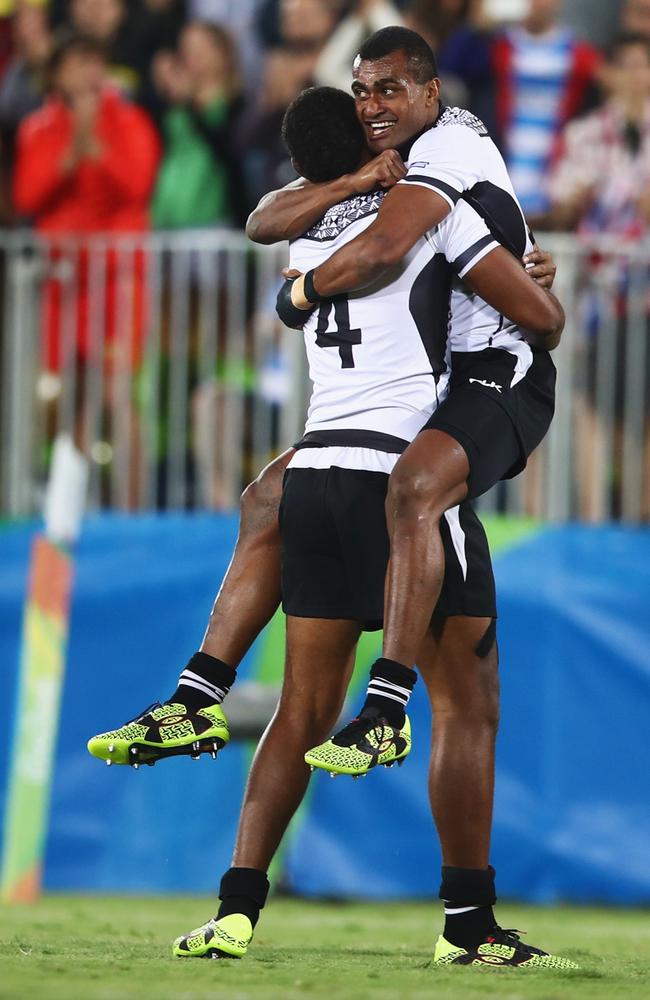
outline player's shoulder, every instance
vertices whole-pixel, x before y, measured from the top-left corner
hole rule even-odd
[[[419,159],[417,155],[433,149],[438,149],[449,146],[452,141],[457,144],[471,146],[479,139],[489,138],[488,130],[482,121],[467,109],[455,108],[444,108],[436,122],[415,141],[410,151],[409,160],[413,161]]]
[[[435,127],[436,129],[451,128],[457,128],[469,131],[483,137],[488,136],[488,131],[484,123],[475,115],[467,109],[457,107],[449,108],[444,108],[437,121]]]
[[[386,193],[383,189],[353,196],[329,208],[321,218],[299,238],[320,244],[333,242],[352,225],[362,219],[376,214]]]

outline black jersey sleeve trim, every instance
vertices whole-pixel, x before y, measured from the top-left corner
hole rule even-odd
[[[410,174],[402,179],[401,183],[406,182],[424,184],[436,190],[456,205],[463,193],[457,191],[450,185],[444,182],[426,175]]]
[[[408,446],[409,442],[403,439],[377,431],[365,430],[334,429],[326,431],[314,431],[306,433],[293,447],[297,450],[315,447],[346,447],[363,448],[393,454],[401,454]]]
[[[475,257],[485,248],[491,244],[498,246],[497,242],[491,234],[487,234],[471,246],[462,254],[453,261],[452,266],[455,271],[458,275],[462,274],[472,262]]]

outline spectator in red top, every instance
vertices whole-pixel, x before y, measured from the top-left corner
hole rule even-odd
[[[43,287],[44,368],[51,372],[82,370],[90,363],[105,370],[106,401],[110,405],[114,372],[129,372],[140,362],[145,326],[145,258],[143,249],[117,252],[113,247],[91,253],[86,237],[93,234],[141,233],[149,228],[148,208],[159,158],[159,142],[154,128],[145,112],[123,98],[106,81],[106,59],[103,47],[95,40],[72,36],[54,49],[49,68],[50,95],[43,107],[25,118],[18,131],[13,190],[16,212],[32,219],[36,228],[47,237],[49,271]],[[79,414],[86,404],[79,398],[85,380],[77,379],[74,410]],[[91,442],[79,441],[86,448]]]
[[[159,146],[155,129],[144,112],[121,97],[106,83],[106,62],[103,46],[92,40],[74,36],[60,44],[54,51],[50,64],[50,96],[43,108],[26,117],[19,130],[14,181],[14,204],[21,215],[31,217],[41,232],[140,231],[148,228],[148,207],[159,156]]]

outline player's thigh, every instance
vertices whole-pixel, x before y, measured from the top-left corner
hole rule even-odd
[[[288,464],[295,453],[294,449],[288,449],[264,467],[254,481],[247,486],[242,495],[241,500],[242,518],[247,520],[248,524],[260,527],[266,527],[272,522],[277,522],[282,493],[283,478]]]
[[[471,499],[480,496],[502,479],[512,477],[525,466],[525,458],[513,420],[500,403],[480,389],[461,387],[453,389],[448,397],[426,425],[428,430],[437,429],[456,441],[463,449],[468,461],[467,488],[467,497]]]
[[[414,506],[432,506],[442,511],[460,502],[466,497],[466,483],[469,473],[469,460],[462,444],[443,430],[431,429],[427,425],[411,443],[398,460],[390,476],[386,509],[390,528],[392,519]]]

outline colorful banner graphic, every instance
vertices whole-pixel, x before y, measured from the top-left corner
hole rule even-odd
[[[51,783],[67,642],[69,602],[72,573],[72,564],[67,553],[39,535],[35,540],[32,551],[30,580],[23,626],[18,699],[5,819],[5,832],[1,884],[2,898],[8,901],[31,901],[40,893],[44,845],[47,828]]]

